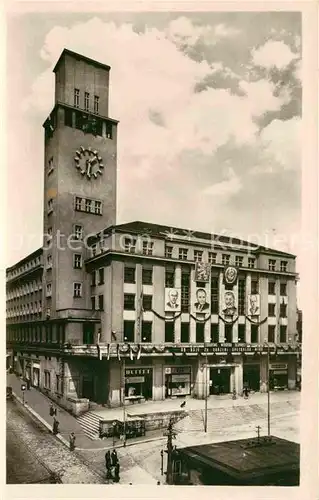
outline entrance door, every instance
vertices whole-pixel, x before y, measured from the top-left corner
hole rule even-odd
[[[219,368],[210,368],[210,394],[225,394],[230,393],[230,387],[231,367],[221,367]]]
[[[248,365],[244,365],[243,372],[243,382],[244,386],[254,391],[259,391],[260,389],[260,366],[258,365],[254,365],[250,366]]]
[[[83,380],[82,389],[82,397],[91,400],[91,401],[94,400],[94,383],[93,379],[85,379]]]
[[[90,345],[94,343],[94,324],[88,323],[84,323],[83,326],[83,344]]]

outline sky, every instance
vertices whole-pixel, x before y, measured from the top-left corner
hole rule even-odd
[[[118,196],[117,215],[118,223],[140,220],[211,233],[226,234],[298,254],[301,228],[301,19],[299,13],[278,12],[144,13],[40,13],[10,14],[7,25],[7,161],[7,266],[11,265],[42,245],[43,171],[44,145],[42,124],[54,106],[54,76],[52,70],[64,47],[111,66],[110,79],[110,117],[119,120],[118,137]]]

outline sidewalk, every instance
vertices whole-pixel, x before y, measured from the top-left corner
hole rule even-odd
[[[76,449],[80,450],[83,449],[87,450],[100,449],[108,449],[113,447],[113,439],[92,440],[84,434],[83,430],[76,418],[54,403],[57,410],[57,415],[56,417],[59,422],[59,433],[57,437],[64,444],[69,446],[69,434],[73,431],[76,437]],[[48,428],[52,431],[53,417],[49,416],[49,411],[51,400],[37,389],[32,387],[30,390],[25,390],[25,399],[26,407],[30,407],[31,412]],[[21,401],[22,397],[21,385],[26,383],[14,374],[7,374],[7,385],[12,387],[13,392]],[[163,430],[148,432],[147,436],[128,440],[125,446],[130,446],[137,443],[157,440],[163,438]],[[115,447],[123,447],[121,440],[115,440]]]

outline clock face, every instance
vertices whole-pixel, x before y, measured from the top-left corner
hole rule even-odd
[[[75,167],[80,171],[81,175],[89,179],[97,179],[98,176],[102,174],[104,167],[102,158],[97,150],[90,148],[85,148],[81,146],[76,152],[74,159]]]

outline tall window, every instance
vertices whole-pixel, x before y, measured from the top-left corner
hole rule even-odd
[[[259,327],[256,325],[251,325],[251,343],[258,343],[258,339]]]
[[[165,271],[165,287],[168,288],[174,288],[175,284],[175,270],[166,268]]]
[[[153,270],[151,269],[143,268],[142,271],[142,283],[146,285],[151,285],[153,282]]]
[[[165,248],[165,257],[168,258],[172,258],[172,254],[173,248],[174,247],[166,245]]]
[[[174,323],[173,321],[167,322],[169,321],[165,322],[165,342],[170,343],[174,343],[175,337],[174,327]]]
[[[280,295],[283,296],[287,296],[287,284],[285,283],[280,283]]]
[[[46,297],[51,297],[52,295],[52,283],[47,283],[46,288]]]
[[[97,297],[93,296],[91,298],[91,309],[94,310],[96,309],[96,298]]]
[[[179,248],[179,259],[182,260],[187,260],[188,256],[188,249],[186,248]]]
[[[50,372],[46,370],[44,372],[44,387],[45,389],[49,389],[50,391],[51,385],[51,379]]]
[[[82,240],[83,236],[83,229],[82,225],[80,225],[76,224],[75,226],[74,224],[74,235],[75,239],[80,240]]]
[[[126,267],[125,265],[124,270],[124,282],[127,283],[135,283],[135,267]]]
[[[181,312],[189,312],[190,300],[190,273],[187,271],[182,269],[181,278]]]
[[[153,249],[154,243],[149,241],[143,241],[142,244],[142,251],[143,255],[152,255],[153,253]]]
[[[273,343],[275,342],[275,325],[268,325],[268,342]]]
[[[194,250],[194,258],[195,262],[199,262],[202,261],[203,255],[203,251],[199,250]]]
[[[274,295],[276,294],[275,287],[275,282],[271,281],[269,281],[268,284],[268,294],[270,295]]]
[[[243,257],[241,256],[236,256],[235,259],[235,266],[238,267],[243,267]]]
[[[95,201],[94,209],[95,213],[95,214],[100,215],[102,214],[102,202],[100,201]]]
[[[84,97],[84,109],[87,111],[89,111],[89,93],[87,92],[85,92]]]
[[[226,254],[222,254],[222,265],[229,265],[230,261],[230,255]]]
[[[99,96],[96,96],[95,94],[94,99],[94,113],[97,114],[99,113]]]
[[[245,313],[245,301],[246,289],[245,278],[240,278],[238,282],[238,314],[240,315],[244,315]]]
[[[82,267],[82,255],[80,254],[74,254],[73,259],[73,267],[76,269],[81,269]]]
[[[91,274],[91,286],[94,287],[96,286],[96,271],[92,271]]]
[[[74,107],[78,108],[79,106],[79,99],[80,93],[79,89],[76,89],[75,87],[74,92]]]
[[[81,211],[82,209],[82,198],[80,197],[76,197],[75,200],[75,208],[77,211]]]
[[[244,324],[238,324],[238,342],[240,343],[244,343],[245,341],[245,336],[246,328]]]
[[[276,315],[275,312],[275,304],[268,304],[268,316],[270,317],[274,317]]]
[[[73,295],[75,298],[83,296],[82,295],[82,283],[74,283],[73,286]]]
[[[204,343],[204,323],[201,323],[197,322],[196,325],[196,343]]]
[[[225,342],[228,343],[232,343],[233,339],[233,327],[234,326],[225,324]]]
[[[252,278],[251,283],[251,294],[258,294],[259,292],[259,283],[258,278],[254,278],[256,277]]]
[[[190,324],[187,322],[182,322],[181,325],[181,343],[189,343],[190,339]]]
[[[124,341],[127,342],[134,342],[134,341],[135,333],[134,335],[135,327],[135,322],[133,321],[124,320]]]
[[[268,264],[269,270],[271,271],[275,271],[276,267],[276,260],[272,259],[269,259]]]
[[[214,343],[218,343],[219,341],[219,325],[217,324],[211,324],[211,342]]]
[[[253,269],[251,268],[255,268],[255,264],[256,260],[254,257],[248,257],[248,268]]]
[[[211,313],[214,314],[218,314],[219,310],[219,278],[214,276],[212,276],[211,281]]]
[[[152,322],[148,321],[142,321],[142,333],[141,338],[142,342],[151,343],[152,341]]]
[[[135,310],[135,294],[124,294],[124,309],[127,310]]]
[[[280,303],[280,317],[282,318],[286,318],[287,316],[287,305],[282,303],[281,305]]]
[[[103,295],[99,295],[98,298],[99,310],[102,311],[104,310],[104,295],[102,294]]]
[[[143,309],[144,311],[148,311],[152,310],[152,295],[143,295]]]
[[[280,343],[286,343],[287,341],[287,326],[285,325],[280,325]]]
[[[104,284],[104,268],[99,268],[98,272],[99,280],[98,284],[100,285]]]
[[[87,212],[91,212],[92,206],[92,200],[88,199],[86,199],[85,202],[85,211]]]
[[[217,257],[217,253],[213,252],[208,252],[208,262],[211,264],[216,264]]]

